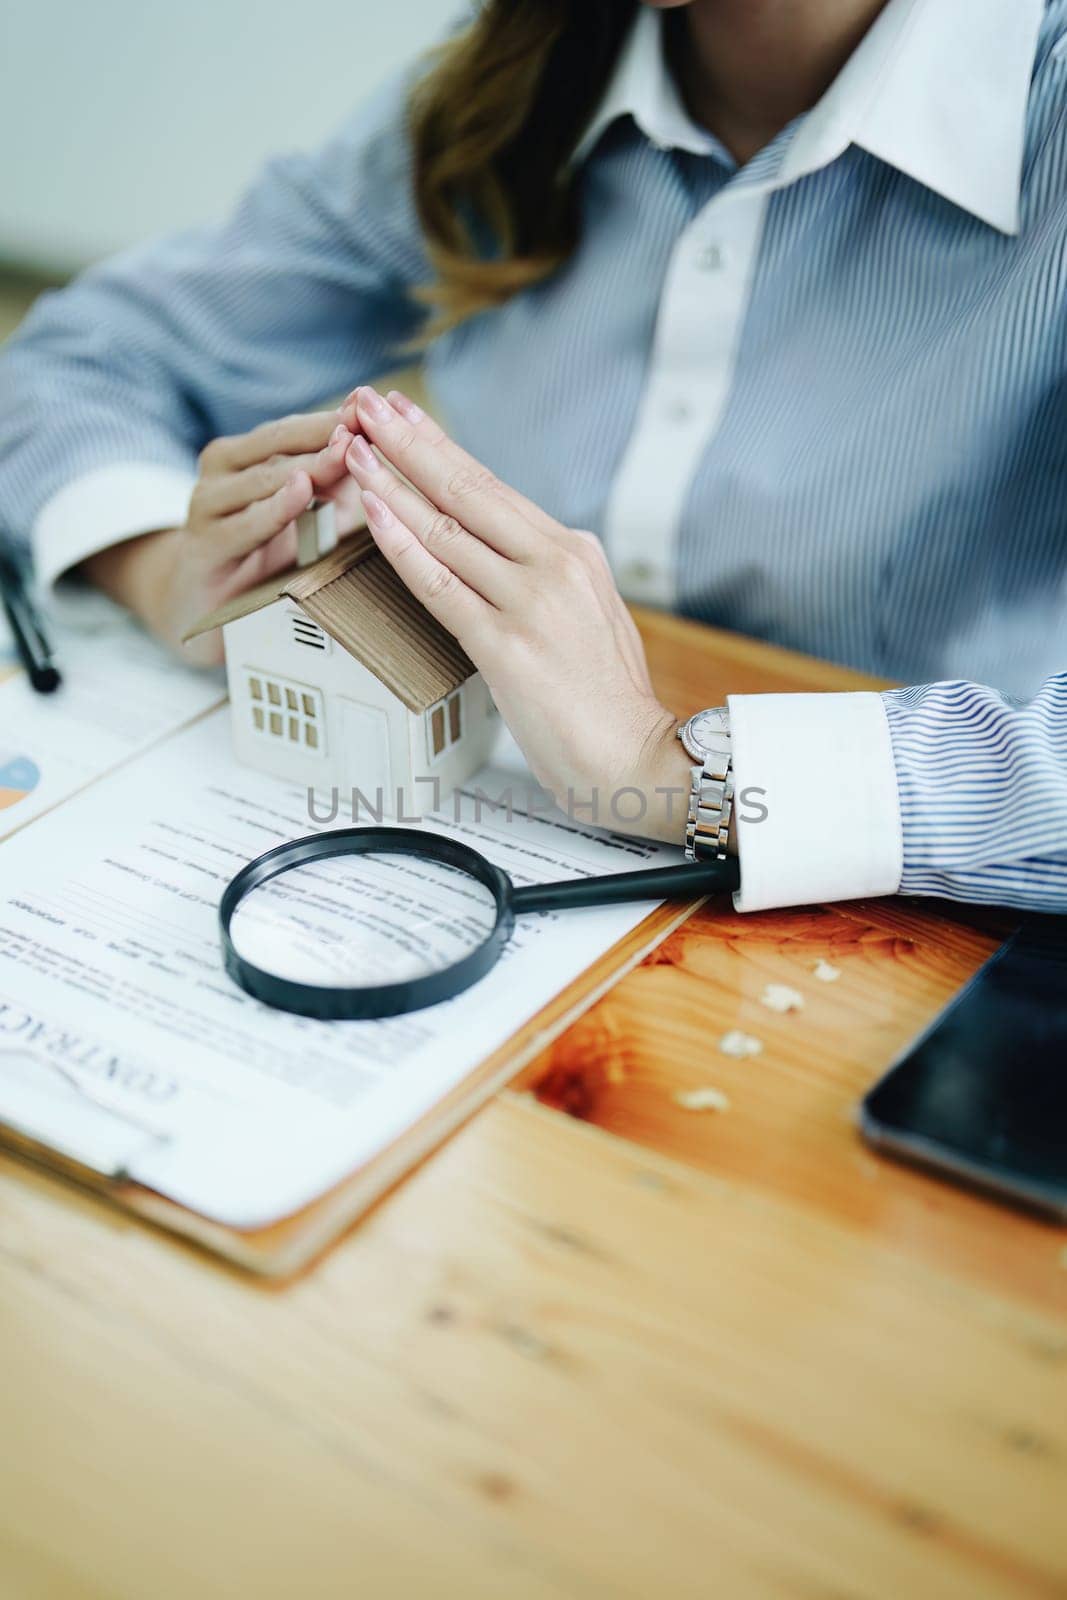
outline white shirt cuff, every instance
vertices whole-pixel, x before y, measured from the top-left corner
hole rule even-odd
[[[733,899],[739,912],[896,893],[902,874],[902,832],[895,764],[885,707],[878,693],[736,695],[729,697],[735,792],[735,814],[742,885]]]
[[[186,519],[189,501],[197,477],[191,470],[152,463],[124,463],[98,468],[71,481],[51,497],[39,513],[30,536],[37,582],[53,613],[59,612],[76,627],[115,616],[115,607],[101,595],[81,588],[76,599],[61,580],[79,563],[96,552],[140,534],[182,525]]]

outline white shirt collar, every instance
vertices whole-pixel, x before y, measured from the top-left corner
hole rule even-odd
[[[1018,232],[1021,171],[1030,80],[1045,0],[890,0],[850,59],[814,109],[800,122],[776,182],[782,185],[829,163],[854,143],[1007,235]],[[607,90],[574,154],[583,161],[608,124],[628,113],[655,144],[705,154],[722,153],[718,141],[689,117],[663,56],[660,14],[642,5],[626,41]]]
[[[575,150],[573,160],[583,162],[607,126],[628,113],[649,141],[661,148],[677,148],[703,155],[722,152],[722,147],[712,134],[691,120],[663,56],[661,21],[659,13],[642,4],[626,39],[604,95]]]

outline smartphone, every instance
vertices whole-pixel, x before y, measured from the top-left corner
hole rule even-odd
[[[976,974],[955,1000],[864,1098],[858,1113],[863,1136],[877,1149],[1067,1222],[1067,918],[1037,917],[1030,919]]]

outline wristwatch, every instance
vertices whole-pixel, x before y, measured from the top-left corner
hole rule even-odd
[[[733,802],[733,776],[729,709],[723,706],[699,711],[677,729],[677,735],[695,765],[691,769],[691,786],[686,830],[685,855],[689,861],[725,860]]]

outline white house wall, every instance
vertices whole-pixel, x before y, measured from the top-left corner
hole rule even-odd
[[[386,717],[389,753],[389,779],[384,795],[383,815],[392,819],[397,813],[397,789],[402,790],[407,816],[431,808],[433,786],[415,780],[437,778],[442,796],[487,762],[498,724],[483,678],[476,674],[462,686],[462,737],[436,760],[431,757],[423,715],[412,714],[380,680],[330,639],[325,652],[292,641],[292,619],[298,609],[285,599],[227,625],[225,636],[234,748],[240,760],[283,779],[327,793],[336,786],[343,815],[348,816],[353,788],[361,791],[369,807],[377,806],[376,783],[368,781],[367,765],[346,743],[343,731],[344,701],[380,709]],[[320,754],[266,736],[253,729],[247,678],[253,671],[322,692],[326,749]],[[371,811],[362,808],[356,820],[372,822]]]
[[[465,781],[487,761],[499,724],[484,681],[478,673],[462,684],[462,734],[460,740],[435,760],[432,756],[427,736],[425,717],[411,718],[409,729],[410,766],[414,778],[437,779],[442,796]],[[433,793],[429,782],[415,786],[416,808],[426,809]]]
[[[378,679],[332,640],[325,652],[292,642],[291,633],[293,607],[289,601],[280,601],[226,626],[225,635],[234,747],[240,760],[284,779],[325,791],[338,787],[343,810],[347,812],[352,788],[366,789],[366,767],[360,763],[358,752],[346,750],[342,729],[342,699],[381,709],[386,717],[389,746],[389,787],[394,793],[385,796],[386,815],[395,813],[395,788],[411,789],[409,724],[413,719],[405,706]],[[325,716],[325,750],[321,755],[271,739],[253,729],[247,675],[256,671],[321,691]],[[373,805],[376,799],[372,790],[365,798]]]

